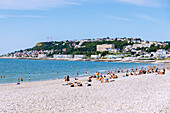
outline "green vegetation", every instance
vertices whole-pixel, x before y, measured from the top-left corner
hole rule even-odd
[[[161,49],[170,50],[170,44],[167,45],[163,47],[164,46],[159,45],[155,46],[155,44],[152,44],[150,48],[148,48],[147,52],[155,52],[159,49]]]
[[[78,48],[74,48],[74,45],[78,45],[80,43],[78,42],[67,42],[69,41],[63,42],[64,41],[58,42],[43,42],[36,44],[36,46],[30,49],[26,49],[29,50],[39,50],[37,51],[44,50],[58,50],[56,51],[52,54],[48,54],[47,56],[52,56],[54,54],[60,54],[58,53],[65,54],[80,54],[89,56],[93,54],[96,55],[100,53],[101,53],[102,57],[103,56],[107,54],[109,53],[107,52],[97,52],[96,50],[96,46],[102,44],[114,44],[116,49],[117,48],[121,50],[120,51],[124,48],[123,47],[128,45],[128,42],[126,41],[114,40],[116,41],[102,41],[88,42],[84,42],[81,46],[83,47]],[[62,49],[66,49],[65,51]]]

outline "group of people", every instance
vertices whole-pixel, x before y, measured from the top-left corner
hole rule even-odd
[[[114,81],[114,79],[117,79],[118,78],[118,74],[121,73],[123,74],[123,77],[134,76],[136,76],[144,74],[148,74],[155,73],[157,75],[161,75],[165,74],[167,68],[167,70],[170,70],[170,68],[168,67],[164,68],[166,67],[162,65],[159,65],[155,66],[142,67],[138,68],[126,69],[121,69],[119,66],[118,70],[114,71],[105,71],[104,75],[103,72],[96,72],[95,74],[88,77],[87,82],[92,82],[92,78],[96,78],[96,80],[100,81],[102,83],[106,83]],[[69,79],[66,79],[70,77],[68,76],[66,77],[65,75],[64,79],[65,81],[69,81]],[[76,76],[75,75],[75,80],[78,80]],[[87,71],[86,72],[87,74]]]
[[[64,79],[64,81],[68,81],[69,83],[70,79],[69,74],[67,77],[65,74]]]
[[[70,77],[65,75],[64,77],[64,81],[67,81],[67,83],[62,85],[70,85],[70,87],[79,86],[83,86],[81,82],[76,82],[78,81],[74,82],[70,82]],[[75,80],[79,80],[78,79],[75,75]]]
[[[5,78],[5,75],[2,76],[2,74],[0,78]]]
[[[22,77],[20,78],[19,76],[18,79],[17,85],[18,85],[22,84],[20,83],[24,81]],[[31,77],[29,75],[29,81],[31,81]]]
[[[143,74],[149,74],[154,73],[158,75],[162,75],[165,74],[165,67],[160,66],[156,65],[158,66],[152,66],[137,68],[133,69],[133,68],[129,70],[128,69],[124,70],[122,70],[124,69],[120,70],[121,68],[119,66],[119,70],[114,71],[105,71],[105,75],[103,75],[103,73],[96,72],[96,74],[89,77],[89,79],[93,78],[97,78],[95,79],[101,81],[101,83],[105,83],[104,82],[106,83],[110,81],[114,81],[112,80],[117,78],[119,77],[115,74],[118,73],[116,74],[121,73],[125,74],[123,76],[123,77],[134,76],[140,75]],[[168,66],[167,69],[169,69]]]

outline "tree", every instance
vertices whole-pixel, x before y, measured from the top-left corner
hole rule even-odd
[[[102,56],[106,56],[104,55],[108,54],[108,51],[104,51],[106,52],[102,52],[101,55]]]

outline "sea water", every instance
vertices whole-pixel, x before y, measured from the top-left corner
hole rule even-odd
[[[0,59],[0,77],[2,74],[2,77],[5,75],[5,78],[1,78],[0,79],[0,84],[12,83],[16,83],[18,81],[18,77],[20,78],[22,77],[25,83],[29,81],[29,76],[31,79],[31,81],[40,81],[45,80],[60,79],[64,77],[64,75],[69,75],[70,77],[74,77],[78,72],[78,77],[81,76],[88,76],[92,75],[96,72],[105,72],[105,70],[113,71],[125,69],[127,68],[127,69],[139,67],[145,67],[150,66],[153,64],[145,63],[129,63],[109,62],[100,62],[80,61],[65,61],[45,60],[34,60],[16,59]],[[85,72],[88,70],[88,73]],[[121,69],[117,68],[120,67]]]

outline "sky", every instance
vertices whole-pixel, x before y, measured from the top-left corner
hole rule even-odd
[[[113,38],[118,37],[139,37],[144,40],[155,41],[170,41],[170,0],[0,0],[0,55],[15,51],[16,50],[24,49],[33,47],[36,43],[41,42],[47,41],[47,37],[52,37],[54,41],[69,40],[77,39],[96,38],[109,37]]]

